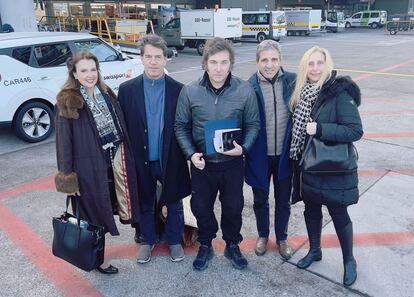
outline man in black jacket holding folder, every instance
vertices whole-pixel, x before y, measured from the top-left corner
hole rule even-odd
[[[253,144],[258,134],[260,123],[256,97],[251,85],[234,76],[230,72],[234,64],[234,51],[232,45],[222,38],[214,38],[206,43],[203,55],[202,65],[205,72],[203,77],[182,88],[178,101],[175,124],[175,131],[178,142],[188,160],[191,160],[192,190],[191,208],[197,220],[198,228],[198,239],[200,246],[197,256],[193,264],[194,269],[203,270],[207,268],[209,260],[214,256],[212,241],[216,236],[218,229],[218,224],[214,214],[214,203],[219,190],[222,207],[221,226],[226,247],[224,255],[229,259],[234,267],[238,269],[243,269],[248,265],[247,261],[241,253],[238,245],[243,240],[240,232],[242,224],[242,212],[244,204],[243,193],[243,181],[244,177],[243,162],[243,156]],[[207,147],[212,146],[214,132],[205,130],[206,126],[213,127],[217,130],[232,128],[240,128],[242,132],[241,143],[233,142],[234,148],[224,152],[211,154]]]

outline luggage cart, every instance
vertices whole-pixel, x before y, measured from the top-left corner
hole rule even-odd
[[[386,23],[385,30],[389,32],[391,36],[392,35],[396,35],[399,32],[414,32],[414,17],[410,17],[410,19],[406,20],[402,20],[395,18],[394,18]]]

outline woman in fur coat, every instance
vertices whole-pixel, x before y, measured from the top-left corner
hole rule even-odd
[[[56,140],[57,163],[58,171],[55,177],[55,182],[57,190],[72,196],[72,206],[79,204],[81,218],[94,224],[102,226],[112,235],[119,235],[113,214],[119,215],[120,221],[127,224],[137,223],[139,219],[139,209],[135,169],[124,119],[115,95],[104,83],[100,75],[98,59],[91,52],[79,52],[67,61],[68,77],[62,89],[57,96],[57,102],[55,108]],[[106,274],[113,274],[118,272],[117,268],[105,262],[97,271]]]

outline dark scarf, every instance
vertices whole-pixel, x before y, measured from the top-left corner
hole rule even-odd
[[[87,106],[91,113],[95,124],[98,131],[100,142],[104,151],[110,148],[109,155],[112,163],[114,154],[118,146],[123,140],[123,134],[121,126],[111,101],[107,99],[107,97],[102,94],[98,87],[95,86],[94,91],[95,100],[88,95],[85,87],[81,85],[80,91],[85,101]]]

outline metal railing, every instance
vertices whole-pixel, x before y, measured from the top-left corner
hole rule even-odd
[[[385,26],[385,30],[389,32],[391,35],[395,35],[396,34],[399,32],[407,32],[411,31],[414,32],[414,19],[410,20],[392,20],[387,22]]]

